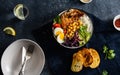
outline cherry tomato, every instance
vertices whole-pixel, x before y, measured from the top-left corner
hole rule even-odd
[[[53,25],[54,28],[59,27],[61,27],[61,25],[56,23],[56,24]]]

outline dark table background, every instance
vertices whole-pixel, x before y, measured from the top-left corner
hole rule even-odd
[[[30,39],[36,41],[42,47],[44,52],[45,52],[46,58],[46,63],[44,69],[41,74],[42,75],[74,75],[99,75],[103,69],[107,69],[109,71],[110,75],[119,75],[120,73],[120,32],[114,29],[112,22],[114,17],[115,16],[119,14],[120,14],[120,0],[94,0],[90,3],[88,4],[84,4],[82,3],[78,0],[1,0],[0,3],[0,58],[7,46],[11,44],[14,41],[18,39],[24,38],[25,39]],[[72,55],[75,51],[76,53],[78,49],[72,50],[67,49],[60,46],[56,42],[51,35],[51,28],[52,20],[57,14],[66,9],[70,9],[68,8],[77,8],[82,10],[85,11],[92,20],[94,25],[94,32],[92,37],[88,44],[83,47],[92,47],[96,49],[100,54],[101,59],[101,63],[99,67],[96,69],[92,69],[92,70],[88,68],[87,69],[83,69],[83,71],[79,73],[74,73],[70,71],[70,67]],[[19,3],[25,4],[28,8],[30,12],[29,16],[23,21],[17,19],[13,14],[13,8]],[[113,61],[105,60],[104,61],[104,56],[102,53],[102,47],[105,43],[106,44],[112,49],[115,49],[116,54],[117,54],[115,59]],[[3,32],[3,30],[6,26],[10,26],[14,28],[15,29],[17,34],[15,37],[7,35]],[[0,75],[2,75],[2,71],[0,69]],[[53,41],[49,41],[52,40],[53,38]]]

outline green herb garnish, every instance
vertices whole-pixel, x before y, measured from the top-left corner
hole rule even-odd
[[[108,75],[108,71],[107,70],[103,70],[102,73],[102,75]]]
[[[103,48],[103,53],[106,53],[108,51],[108,47],[104,45]]]
[[[115,58],[115,54],[114,50],[109,49],[105,44],[103,47],[103,53],[105,53],[105,59],[109,59],[110,60]]]
[[[53,19],[54,23],[56,23],[61,24],[61,20],[59,15],[57,16]]]

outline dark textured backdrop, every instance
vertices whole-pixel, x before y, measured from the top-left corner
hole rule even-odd
[[[46,57],[46,65],[41,75],[50,75],[49,72],[52,72],[52,74],[57,75],[99,75],[100,73],[103,69],[107,69],[109,71],[110,75],[119,75],[120,73],[120,32],[114,29],[112,22],[113,18],[118,14],[120,14],[120,0],[93,0],[91,3],[87,4],[83,4],[78,0],[1,0],[0,3],[0,58],[2,54],[6,47],[14,41],[21,38],[26,38],[34,40],[39,43],[42,47],[45,53]],[[83,71],[79,73],[74,73],[70,71],[70,69],[72,54],[78,50],[72,50],[66,49],[60,46],[56,42],[51,35],[51,28],[50,28],[52,23],[51,23],[53,18],[59,13],[64,10],[70,8],[77,8],[85,11],[91,18],[94,24],[94,31],[93,36],[86,46],[84,47],[92,47],[96,49],[100,53],[101,59],[101,63],[98,69],[92,69],[86,68],[88,69],[83,69]],[[30,13],[28,17],[27,17],[25,21],[21,21],[15,18],[15,16],[13,16],[13,9],[16,4],[20,4],[19,3],[25,4],[29,9]],[[102,48],[103,44],[107,44],[111,49],[115,49],[116,54],[117,54],[115,59],[113,61],[105,60],[104,61],[104,56],[102,53]],[[14,37],[4,34],[3,29],[3,28],[7,26],[10,26],[16,29],[17,35]],[[1,73],[2,75],[2,70]]]

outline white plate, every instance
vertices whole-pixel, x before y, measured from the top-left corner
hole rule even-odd
[[[14,42],[5,49],[7,50],[5,50],[1,59],[1,65],[2,71],[4,75],[18,75],[19,72],[21,68],[22,62],[22,48],[23,46],[26,47],[31,44],[35,46],[34,50],[35,49],[31,58],[31,59],[28,60],[25,70],[25,75],[40,75],[41,71],[42,72],[45,62],[45,58],[44,53],[41,47],[35,42],[28,39],[21,39],[19,40],[18,40]]]

